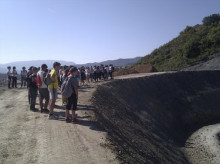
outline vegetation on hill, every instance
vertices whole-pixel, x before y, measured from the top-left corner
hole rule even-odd
[[[159,71],[164,71],[177,70],[190,65],[194,65],[192,64],[199,61],[205,60],[211,55],[216,54],[214,53],[220,52],[220,14],[213,14],[204,18],[201,25],[198,24],[194,26],[188,26],[182,31],[178,37],[174,39],[155,50],[150,54],[144,57],[134,65],[146,64],[150,64],[154,67]]]

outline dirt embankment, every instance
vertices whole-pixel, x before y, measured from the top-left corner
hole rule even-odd
[[[118,76],[131,74],[144,73],[157,72],[157,71],[152,65],[148,64],[143,64],[141,65],[136,65],[130,68],[126,68],[118,71],[115,71],[113,74],[114,76]]]
[[[114,148],[122,162],[129,163],[189,163],[182,150],[188,137],[195,131],[201,127],[209,124],[219,122],[220,118],[220,111],[219,109],[220,103],[219,99],[220,95],[220,71],[202,71],[198,72],[183,72],[164,74],[132,79],[128,79],[116,80],[99,87],[93,96],[93,101],[98,119],[108,131],[109,139],[116,145]]]

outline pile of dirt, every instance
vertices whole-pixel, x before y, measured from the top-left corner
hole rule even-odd
[[[118,76],[130,74],[141,73],[145,73],[156,72],[156,70],[152,65],[148,64],[144,64],[140,65],[136,65],[130,68],[127,68],[114,72],[114,74],[112,75],[117,76]]]
[[[217,53],[208,57],[207,58],[206,60],[198,62],[199,63],[195,63],[191,66],[189,66],[180,70],[185,71],[194,71],[209,70],[220,70],[220,52],[218,53]]]
[[[116,80],[98,87],[93,96],[93,103],[98,120],[105,128],[108,132],[109,139],[113,144],[119,159],[125,163],[189,163],[182,150],[185,144],[186,139],[196,130],[205,125],[220,121],[220,111],[219,109],[220,103],[219,99],[220,95],[220,71],[200,71],[198,72],[181,72],[166,74],[156,75],[148,77],[129,79]]]

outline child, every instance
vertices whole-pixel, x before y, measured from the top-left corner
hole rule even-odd
[[[65,116],[66,116],[65,118],[66,122],[70,122],[68,115],[69,117],[69,111],[72,107],[72,122],[74,123],[78,123],[79,121],[79,120],[75,118],[75,112],[77,108],[78,92],[78,81],[76,75],[77,77],[78,69],[76,67],[72,67],[74,68],[71,68],[69,72],[72,73],[67,77],[70,78],[71,81],[70,81],[72,85],[73,89],[73,91],[72,95],[68,98],[67,99],[66,112]]]

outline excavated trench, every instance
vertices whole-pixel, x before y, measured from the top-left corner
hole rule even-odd
[[[113,144],[112,146],[122,163],[190,163],[183,151],[186,141],[193,132],[206,125],[214,124],[220,122],[220,71],[199,71],[197,72],[181,72],[155,75],[148,77],[129,79],[115,80],[99,87],[93,96],[93,102],[98,120],[107,131],[109,139]]]

